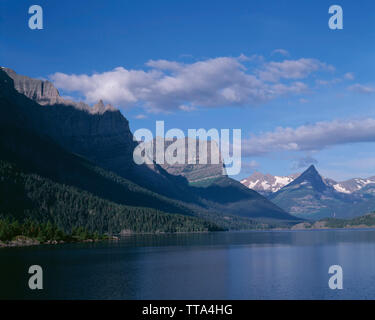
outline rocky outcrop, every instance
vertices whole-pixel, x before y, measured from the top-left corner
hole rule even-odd
[[[183,159],[183,163],[169,163],[166,161],[160,166],[170,174],[177,176],[180,175],[186,178],[190,182],[200,182],[209,179],[218,178],[226,174],[225,166],[221,157],[219,148],[216,141],[203,141],[187,137],[184,139],[164,140],[164,152],[165,156],[177,156],[177,146],[181,146],[180,147],[184,155]],[[157,159],[156,143],[162,139],[157,137],[153,142],[153,160]],[[200,150],[206,150],[207,156],[200,155]]]
[[[42,105],[60,103],[64,100],[60,96],[58,91],[51,82],[45,80],[33,79],[26,76],[19,75],[11,69],[7,68],[2,68],[13,80],[15,89],[29,98],[37,102]]]
[[[50,81],[46,80],[36,79],[21,75],[17,74],[13,69],[2,67],[0,68],[7,73],[9,77],[13,79],[14,87],[17,91],[41,105],[62,105],[71,106],[79,110],[83,110],[91,114],[103,114],[107,111],[119,111],[109,104],[105,106],[102,100],[101,100],[96,104],[92,107],[87,104],[83,102],[76,102],[72,100],[62,98],[59,93],[59,92]]]

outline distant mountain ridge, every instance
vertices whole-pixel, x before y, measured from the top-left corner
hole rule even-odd
[[[254,190],[265,196],[268,196],[273,193],[276,192],[286,185],[292,182],[295,178],[299,176],[298,173],[287,176],[275,176],[268,174],[263,174],[256,171],[252,175],[244,179],[240,182],[249,188]]]
[[[365,178],[366,179],[360,178],[355,178],[339,182],[334,183],[333,186],[336,190],[336,191],[349,194],[355,192],[359,191],[366,186],[371,184],[375,184],[375,176],[371,176],[373,177]]]
[[[334,216],[344,205],[345,202],[351,200],[346,198],[344,194],[338,192],[329,184],[325,182],[325,181],[313,165],[312,165],[298,177],[289,184],[285,186],[275,193],[271,194],[268,198],[285,209],[287,208],[289,212],[297,216],[307,217],[313,219],[329,216]]]
[[[275,176],[268,174],[263,174],[260,172],[256,171],[247,178],[241,180],[241,183],[249,188],[254,190],[265,196],[269,196],[273,193],[277,192],[283,187],[287,185],[297,178],[301,173],[295,173],[288,176]],[[349,194],[360,191],[360,190],[368,185],[375,184],[375,176],[367,178],[354,178],[343,181],[338,182],[334,180],[329,178],[323,177],[324,183],[333,187],[337,192]]]
[[[290,183],[276,192],[269,195],[268,198],[276,204],[292,214],[313,220],[329,217],[345,218],[358,216],[375,210],[375,185],[368,179],[364,182],[358,179],[349,180],[348,184],[342,183],[338,183],[330,179],[324,178],[320,175],[313,164],[305,171]],[[343,186],[352,186],[352,192],[347,191],[343,192]]]

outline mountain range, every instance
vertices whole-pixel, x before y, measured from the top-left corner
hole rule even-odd
[[[241,180],[241,183],[251,189],[252,189],[265,196],[268,196],[290,183],[300,175],[298,173],[287,176],[275,176],[268,174],[263,174],[259,172],[255,171],[254,173],[247,178]]]
[[[328,178],[322,177],[313,165],[301,174],[296,174],[285,177],[266,175],[257,172],[248,178],[240,181],[245,185],[258,191],[267,196],[267,198],[291,214],[309,219],[319,219],[327,217],[349,218],[365,214],[375,210],[375,178],[371,177],[366,179],[356,178],[341,182],[337,182]]]
[[[78,224],[101,232],[130,230],[141,232],[175,230],[185,231],[204,230],[239,229],[298,223],[302,219],[320,219],[326,217],[350,218],[375,211],[375,177],[352,179],[340,182],[321,176],[314,166],[310,166],[306,171],[288,176],[274,176],[257,172],[239,182],[226,176],[223,162],[203,164],[168,164],[158,165],[155,161],[150,164],[137,165],[133,160],[133,150],[138,144],[130,130],[128,121],[118,109],[100,100],[93,106],[62,98],[51,82],[20,75],[8,68],[0,68],[0,165],[1,181],[0,214],[21,219],[29,217],[42,221],[51,220],[68,229]],[[218,149],[214,142],[206,140],[207,148]],[[46,185],[55,192],[46,191]],[[62,206],[64,194],[66,207]],[[171,142],[165,141],[165,149]]]
[[[129,123],[119,110],[100,101],[92,107],[84,103],[63,99],[51,82],[19,75],[9,68],[0,68],[0,134],[1,187],[3,191],[0,203],[0,214],[19,219],[31,218],[44,221],[49,220],[66,229],[78,225],[103,232],[128,230],[140,232],[182,230],[186,231],[253,228],[273,223],[294,223],[300,221],[261,195],[225,175],[217,173],[223,168],[221,164],[214,166],[186,165],[178,167],[162,167],[155,163],[138,165],[133,162],[133,151],[137,144],[129,128]]]

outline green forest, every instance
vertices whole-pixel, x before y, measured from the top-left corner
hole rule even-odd
[[[329,228],[341,228],[359,226],[361,225],[370,227],[375,226],[375,213],[371,213],[369,214],[357,217],[350,219],[343,219],[327,218],[322,220],[320,220],[325,222],[325,226]]]
[[[28,238],[35,239],[41,243],[46,243],[47,241],[66,242],[72,242],[89,240],[104,240],[109,238],[106,235],[88,231],[86,228],[80,227],[74,227],[70,233],[65,232],[55,224],[53,224],[49,221],[46,223],[39,223],[28,218],[21,223],[19,221],[8,218],[0,219],[0,241],[7,242],[13,240],[19,236],[24,236]]]
[[[96,236],[106,234],[117,234],[122,231],[134,233],[193,232],[215,231],[223,229],[216,225],[200,218],[178,214],[168,213],[150,208],[121,205],[98,197],[74,187],[58,183],[35,174],[25,174],[14,165],[8,162],[0,161],[0,215],[2,229],[2,237],[8,238],[19,233],[26,236],[40,237],[45,238],[61,237],[87,233],[92,237],[94,232],[97,232]],[[10,226],[9,233],[3,230]]]

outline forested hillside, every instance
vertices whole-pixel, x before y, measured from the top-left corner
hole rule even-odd
[[[217,226],[201,219],[177,214],[168,214],[152,208],[124,206],[98,197],[74,187],[57,183],[35,174],[24,174],[13,165],[0,160],[0,213],[3,218],[10,217],[22,222],[27,219],[43,223],[51,222],[67,232],[71,232],[76,227],[86,228],[90,231],[96,231],[102,233],[118,233],[122,231],[141,232],[177,232],[210,231],[221,230]]]

